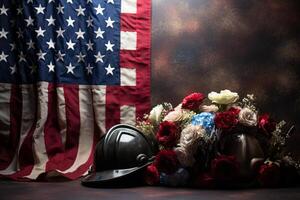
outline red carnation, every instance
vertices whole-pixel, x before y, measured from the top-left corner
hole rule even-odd
[[[159,129],[156,135],[156,138],[158,142],[162,145],[166,147],[171,147],[175,146],[179,137],[179,132],[178,128],[174,122],[166,121],[162,121],[164,122],[160,123]]]
[[[189,95],[184,98],[182,102],[182,107],[183,109],[187,109],[197,111],[205,98],[205,96],[201,93],[193,93]]]
[[[222,182],[226,182],[234,180],[239,172],[239,164],[237,161],[235,156],[219,155],[221,156],[217,156],[213,161],[212,159],[211,167],[212,173],[216,180]]]
[[[155,159],[154,164],[160,172],[163,172],[167,174],[171,174],[176,172],[176,171],[179,167],[179,162],[176,155],[175,151],[171,150],[161,150],[157,155]]]
[[[227,112],[231,112],[232,114],[239,115],[239,114],[241,110],[240,109],[235,107],[231,107]]]
[[[276,128],[276,122],[274,120],[270,118],[269,114],[265,114],[267,113],[264,114],[259,117],[258,123],[259,129],[265,133],[267,133],[269,136]]]
[[[238,123],[238,117],[239,109],[230,108],[233,110],[230,110],[223,112],[216,113],[215,118],[214,117],[215,124],[217,128],[225,130],[229,130],[235,127]]]
[[[260,166],[258,177],[258,180],[261,185],[265,187],[275,187],[279,185],[280,179],[280,167],[274,164],[264,164]]]
[[[160,178],[159,173],[155,165],[151,164],[153,165],[149,165],[146,170],[145,175],[145,182],[149,185],[154,185],[159,183]]]

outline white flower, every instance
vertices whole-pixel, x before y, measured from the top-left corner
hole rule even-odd
[[[187,149],[180,147],[178,147],[174,150],[181,165],[186,167],[190,167],[194,164],[196,160],[195,161],[194,155],[190,154],[191,153],[187,151]]]
[[[232,92],[231,91],[226,89],[227,90],[221,90],[220,93],[214,92],[212,92],[208,94],[208,98],[214,103],[220,104],[224,104],[225,105],[233,103],[237,101],[239,97],[238,93]]]
[[[178,109],[179,110],[175,110],[170,112],[164,117],[163,121],[168,121],[177,122],[182,120],[183,116],[183,111]]]
[[[257,124],[257,114],[253,111],[250,109],[246,107],[246,108],[241,109],[241,112],[240,110],[238,118],[240,123],[247,126],[256,126]]]
[[[161,120],[162,116],[162,112],[164,108],[163,109],[163,105],[159,104],[160,105],[155,106],[151,111],[149,115],[149,117],[150,121],[154,124],[158,124]]]
[[[194,154],[196,153],[199,143],[199,142],[203,137],[205,133],[205,129],[204,129],[200,126],[195,126],[190,124],[185,128],[182,130],[179,145],[179,147],[175,148],[175,151],[177,155],[178,159],[182,166],[191,166],[195,163]]]
[[[217,112],[219,108],[217,107],[219,106],[213,105],[204,105],[202,106],[201,107],[201,111],[204,112]]]

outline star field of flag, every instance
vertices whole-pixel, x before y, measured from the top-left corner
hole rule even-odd
[[[120,0],[31,0],[21,1],[23,5],[19,5],[18,1],[2,0],[0,4],[0,63],[1,67],[0,82],[28,84],[43,81],[54,83],[87,84],[100,85],[120,85],[120,69],[119,65],[120,55],[120,16],[121,4]]]

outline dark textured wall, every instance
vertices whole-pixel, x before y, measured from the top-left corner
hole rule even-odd
[[[252,93],[256,95],[258,106],[263,110],[270,113],[277,119],[283,119],[297,125],[298,136],[291,145],[299,152],[300,132],[300,0],[264,0],[260,1],[250,0],[153,0],[152,35],[152,105],[165,101],[177,104],[187,94],[194,91],[202,92],[206,94],[212,90],[217,91],[225,88],[238,92],[242,95]]]

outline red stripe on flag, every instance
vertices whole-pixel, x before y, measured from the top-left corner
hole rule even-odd
[[[13,159],[17,149],[18,145],[20,128],[21,124],[21,120],[22,112],[20,112],[22,109],[22,98],[21,93],[18,86],[17,85],[13,85],[11,86],[10,97],[10,119],[9,136],[7,137],[2,137],[2,135],[0,135],[1,136],[0,141],[0,150],[1,154],[0,159],[0,170],[6,169],[9,166]]]
[[[60,170],[65,170],[69,168],[74,162],[76,158],[78,147],[79,142],[80,126],[80,121],[79,100],[79,86],[75,85],[65,85],[63,86],[64,90],[64,94],[66,107],[66,115],[67,127],[66,136],[65,153],[57,156],[56,158],[58,162],[57,164],[60,165],[56,168]]]
[[[34,112],[34,117],[32,125],[25,138],[22,144],[21,145],[19,155],[17,159],[19,160],[19,171],[18,171],[14,174],[8,177],[15,180],[29,180],[26,178],[24,178],[24,176],[29,175],[31,172],[35,163],[34,157],[33,146],[33,142],[34,140],[33,135],[36,128],[37,118],[37,109],[35,106],[35,109],[31,111]],[[35,85],[33,92],[30,96],[35,100],[31,102],[37,102],[37,93],[38,95],[37,89],[38,85]],[[22,90],[27,90],[27,88],[22,88]],[[23,120],[24,119],[20,120],[23,121]]]
[[[46,171],[49,171],[57,169],[59,164],[63,163],[64,161],[64,156],[61,154],[64,153],[64,148],[62,143],[62,139],[60,133],[59,125],[58,120],[58,114],[57,110],[58,108],[56,84],[49,84],[48,87],[48,114],[44,129],[45,140],[45,144],[49,160],[47,163],[46,167]]]

